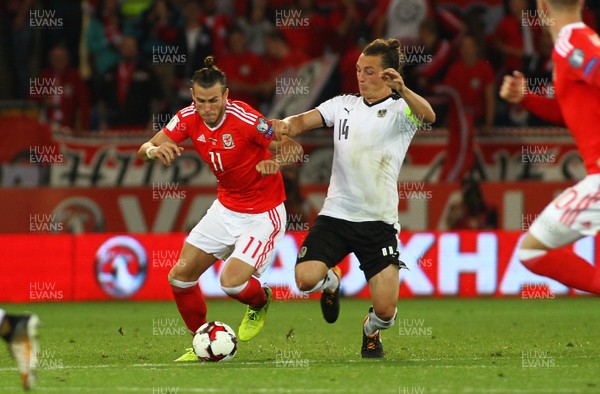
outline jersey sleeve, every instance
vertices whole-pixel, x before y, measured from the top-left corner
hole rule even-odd
[[[252,126],[250,128],[250,137],[253,142],[260,146],[268,147],[274,137],[274,132],[272,128],[271,123],[268,119],[261,114],[259,116]]]
[[[334,125],[335,121],[336,114],[339,112],[341,100],[341,96],[337,96],[322,103],[315,108],[319,111],[323,120],[324,125],[328,127],[332,127]]]
[[[178,111],[176,115],[171,118],[167,125],[162,129],[163,133],[176,143],[179,143],[185,140],[188,136],[187,132],[190,128],[185,121],[182,116],[181,111]]]
[[[250,141],[262,147],[268,147],[273,139],[274,137],[274,132],[271,126],[271,122],[261,113],[242,101],[236,101],[231,103],[250,115],[244,117],[248,120],[252,120],[252,124],[245,122],[239,123],[244,126],[245,133]]]
[[[590,85],[600,88],[600,37],[591,29],[584,29],[570,36],[568,40],[560,40],[557,42],[556,51],[559,56],[564,56],[570,72],[576,79],[581,80]]]
[[[538,95],[527,94],[524,98],[521,104],[525,109],[541,119],[561,126],[565,126],[565,122],[558,102],[556,99]]]

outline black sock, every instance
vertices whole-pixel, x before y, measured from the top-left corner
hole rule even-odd
[[[3,320],[8,322],[9,330],[7,334],[2,336],[4,340],[8,341],[7,342],[11,340],[14,334],[14,329],[20,316],[6,314]]]

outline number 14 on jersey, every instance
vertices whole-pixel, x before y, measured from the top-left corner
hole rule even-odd
[[[338,133],[339,131],[338,139],[341,140],[343,135],[344,139],[348,139],[348,136],[349,126],[347,126],[347,123],[348,119],[340,119],[339,122],[339,126]]]

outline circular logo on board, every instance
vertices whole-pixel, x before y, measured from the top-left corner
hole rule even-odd
[[[144,247],[135,239],[129,236],[115,236],[104,242],[99,248],[96,253],[96,278],[101,288],[109,295],[116,298],[128,298],[135,294],[145,282],[147,275],[147,256]]]

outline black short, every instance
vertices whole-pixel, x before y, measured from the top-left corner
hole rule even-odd
[[[344,257],[353,252],[360,262],[360,268],[363,272],[367,281],[391,264],[400,266],[398,246],[398,231],[393,225],[380,221],[355,222],[319,215],[316,220],[314,225],[310,230],[300,249],[296,264],[312,260],[322,261],[330,268],[338,264]]]

